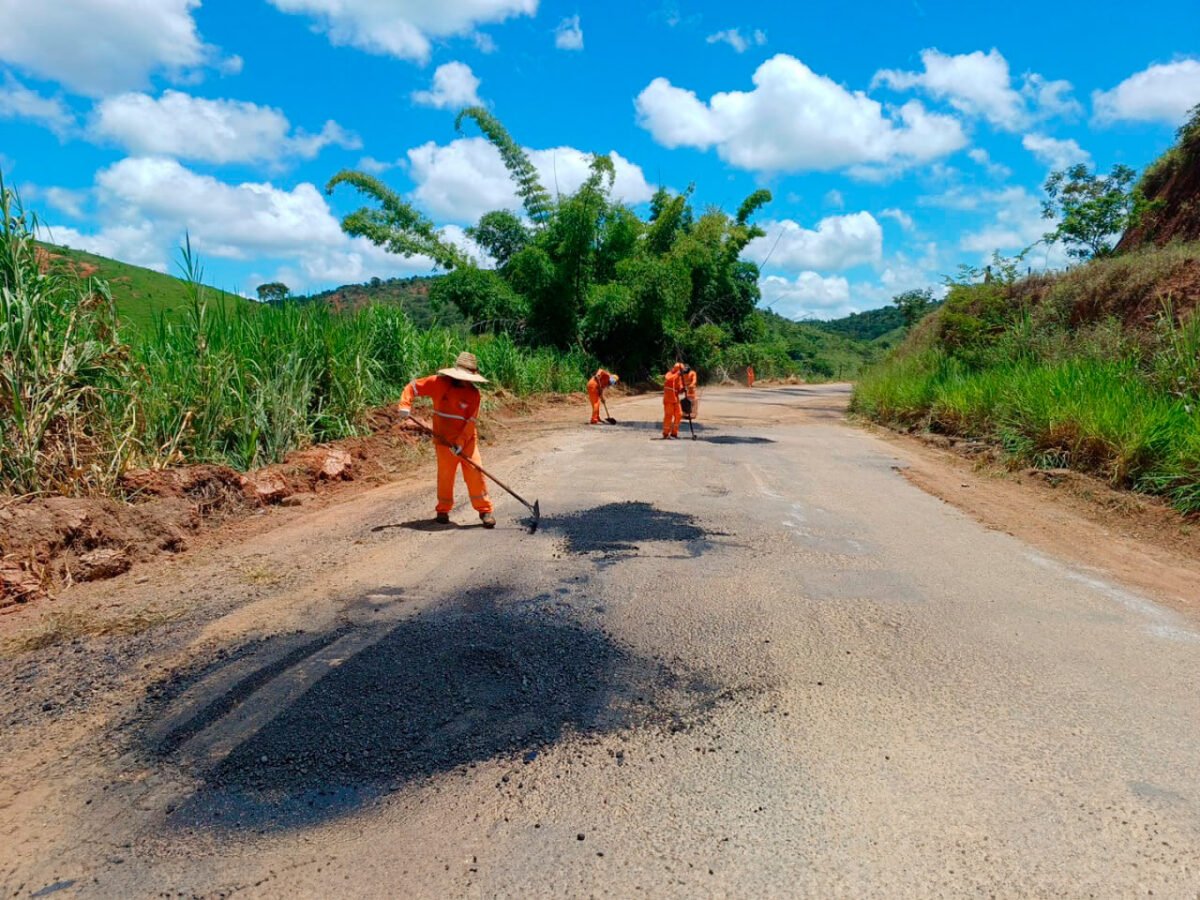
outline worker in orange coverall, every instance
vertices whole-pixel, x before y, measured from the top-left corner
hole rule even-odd
[[[454,487],[457,470],[461,467],[471,502],[485,528],[494,528],[496,523],[484,476],[476,469],[463,462],[463,457],[477,463],[481,462],[477,447],[476,421],[481,398],[476,384],[488,382],[479,374],[477,360],[473,354],[465,352],[459,355],[454,367],[439,370],[437,374],[412,381],[404,389],[399,405],[401,418],[410,417],[412,404],[416,397],[429,397],[433,403],[433,427],[438,468],[436,522],[449,525],[449,514],[454,505]]]
[[[697,390],[698,376],[695,370],[686,364],[681,371],[681,376],[685,394],[681,404],[683,417],[692,420],[697,413],[697,401],[698,397]]]
[[[610,386],[618,382],[619,377],[600,367],[587,383],[587,390],[592,410],[590,425],[599,424],[601,420],[600,415],[600,404],[605,390]]]
[[[755,378],[755,371],[753,365],[747,367],[747,386],[752,388],[754,386]]]
[[[677,362],[664,377],[664,408],[663,439],[678,439],[680,423],[682,419],[682,410],[680,402],[680,396],[685,391],[682,374],[684,366],[683,362]]]

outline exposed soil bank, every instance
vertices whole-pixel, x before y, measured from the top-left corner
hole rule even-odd
[[[321,496],[345,490],[350,483],[381,484],[414,467],[429,440],[414,431],[403,429],[393,407],[384,407],[371,414],[371,434],[294,451],[283,462],[242,474],[226,466],[192,465],[163,470],[133,470],[122,476],[122,497],[52,497],[0,498],[0,614],[51,596],[57,587],[114,577],[161,554],[182,552],[204,531],[271,506],[304,506]],[[522,419],[566,410],[587,409],[583,395],[560,395],[521,399],[502,393],[492,395],[493,407],[480,424],[481,438],[485,446]]]

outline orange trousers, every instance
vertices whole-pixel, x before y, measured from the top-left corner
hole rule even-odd
[[[594,386],[594,382],[590,381],[587,386],[588,394],[592,410],[592,414],[590,424],[597,424],[601,421],[600,416],[600,393],[597,387]]]
[[[663,437],[674,436],[678,436],[680,424],[682,420],[682,407],[677,398],[673,400],[664,398],[664,410],[663,433]]]
[[[454,508],[454,494],[456,474],[460,466],[472,505],[478,513],[493,513],[493,505],[489,497],[484,476],[477,470],[455,455],[450,448],[438,444],[435,445],[438,469],[437,474],[437,513],[448,513]],[[463,447],[463,456],[477,463],[481,461],[476,445],[474,441]]]

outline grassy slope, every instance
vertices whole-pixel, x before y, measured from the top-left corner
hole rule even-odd
[[[138,328],[145,328],[152,325],[157,315],[183,308],[188,304],[188,285],[174,276],[78,250],[47,244],[43,244],[50,253],[70,259],[79,266],[81,273],[89,273],[108,282],[122,320]],[[210,302],[225,304],[232,307],[249,302],[234,294],[213,289],[209,291]]]
[[[1163,495],[1185,513],[1200,513],[1200,243],[1149,248],[1094,262],[1056,276],[1037,276],[1008,285],[982,284],[954,287],[944,306],[921,324],[899,350],[865,373],[856,388],[854,406],[859,413],[888,424],[983,439],[998,444],[1015,464],[1079,469],[1103,476],[1115,485]]]

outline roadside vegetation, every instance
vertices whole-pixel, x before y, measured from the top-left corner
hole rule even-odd
[[[184,254],[185,301],[159,313],[149,325],[123,323],[107,282],[93,274],[84,275],[70,258],[48,253],[35,241],[36,218],[22,208],[14,191],[0,184],[0,491],[15,495],[109,493],[130,466],[212,461],[246,469],[277,461],[296,447],[365,432],[370,410],[395,398],[411,378],[450,364],[465,342],[497,386],[517,395],[578,390],[596,363],[582,350],[522,347],[505,334],[467,336],[452,328],[417,329],[398,306],[374,305],[342,314],[324,304],[231,304],[202,285],[202,273],[189,251]]]
[[[973,273],[953,284],[941,310],[924,320],[900,349],[863,375],[854,392],[853,410],[867,417],[895,427],[987,440],[1001,447],[1013,465],[1076,469],[1100,475],[1113,484],[1163,496],[1184,513],[1200,513],[1200,318],[1196,304],[1200,278],[1200,244],[1186,242],[1099,259],[1062,274],[1016,279],[1014,266],[995,265],[990,282]]]
[[[340,171],[326,188],[351,187],[370,204],[345,217],[342,228],[397,254],[432,258],[449,273],[431,283],[429,294],[433,309],[456,309],[476,333],[503,335],[526,347],[580,348],[633,380],[651,378],[678,357],[688,360],[707,381],[741,376],[747,365],[754,365],[762,378],[818,374],[802,341],[759,310],[758,267],[740,257],[748,242],[764,234],[752,219],[772,198],[767,190],[751,192],[732,214],[715,207],[695,208],[692,186],[677,194],[662,188],[652,197],[646,217],[611,197],[616,172],[609,156],[593,156],[589,178],[573,193],[552,198],[523,149],[488,110],[473,106],[458,115],[458,128],[472,124],[498,149],[523,203],[523,216],[506,210],[487,212],[467,233],[495,264],[492,269],[442,238],[435,225],[380,180],[364,172]]]
[[[896,427],[987,440],[999,445],[1013,465],[1076,469],[1100,475],[1112,484],[1162,496],[1185,514],[1200,514],[1200,241],[1200,221],[1196,201],[1200,187],[1200,110],[1199,106],[1179,132],[1177,145],[1151,166],[1136,185],[1134,172],[1120,165],[1106,178],[1079,167],[1053,174],[1047,182],[1046,217],[1057,221],[1047,240],[1064,240],[1069,253],[1084,264],[1059,274],[1019,278],[1020,259],[998,259],[983,271],[965,269],[952,281],[942,308],[920,321],[902,346],[864,374],[854,391],[853,410],[869,418]]]

